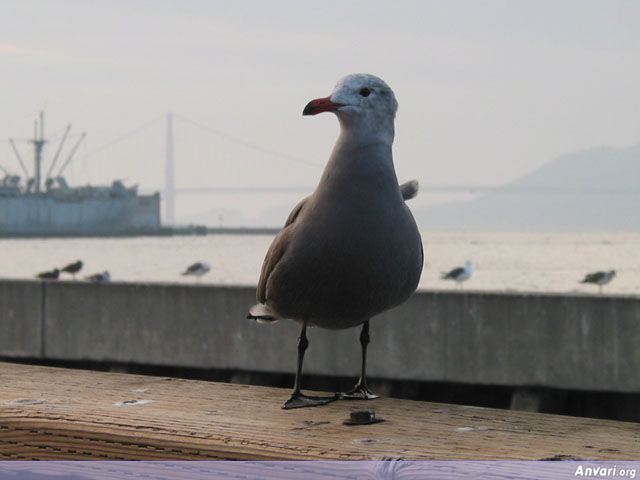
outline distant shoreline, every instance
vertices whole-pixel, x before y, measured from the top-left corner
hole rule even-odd
[[[116,232],[98,232],[94,231],[80,232],[49,232],[45,233],[41,232],[0,232],[0,239],[21,238],[81,238],[98,237],[102,238],[115,237],[165,236],[220,235],[220,234],[233,235],[275,235],[282,229],[274,227],[217,227],[195,226],[187,226],[185,227],[163,227],[156,229],[147,229],[131,230]]]
[[[280,232],[281,227],[218,227],[196,226],[186,226],[184,227],[163,227],[156,229],[143,229],[132,231],[110,232],[65,232],[53,233],[31,232],[0,232],[0,239],[16,239],[27,238],[31,239],[64,238],[120,238],[149,236],[154,237],[189,236],[224,235],[275,235]],[[451,228],[420,228],[421,234],[440,233],[467,233],[471,234],[486,233],[496,233],[513,234],[526,233],[564,233],[569,234],[576,233],[621,232],[633,233],[640,231],[638,228],[619,229],[593,228],[566,228],[562,229],[540,228],[502,228],[486,229],[469,227],[465,228]]]

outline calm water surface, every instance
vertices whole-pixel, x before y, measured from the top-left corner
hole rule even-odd
[[[487,232],[423,232],[426,261],[420,285],[424,289],[456,289],[453,283],[438,279],[440,272],[462,265],[465,259],[471,260],[474,270],[472,278],[464,285],[467,290],[507,291],[594,292],[598,287],[578,283],[588,271],[615,269],[619,275],[604,289],[608,293],[625,294],[640,294],[640,232],[539,233]],[[196,261],[208,261],[213,269],[199,281],[204,284],[256,285],[263,258],[273,237],[261,235],[211,235],[201,236],[57,239],[1,239],[0,276],[6,278],[33,278],[38,272],[61,266],[81,258],[86,264],[79,277],[108,269],[114,281],[125,281],[195,283],[195,279],[179,275],[186,266]]]

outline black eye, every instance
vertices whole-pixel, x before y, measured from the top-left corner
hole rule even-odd
[[[371,90],[365,87],[366,88],[362,88],[359,92],[360,95],[364,97],[368,97],[370,95],[371,91]]]

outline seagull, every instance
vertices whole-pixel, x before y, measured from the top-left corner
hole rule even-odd
[[[182,274],[183,276],[191,275],[199,278],[205,274],[210,271],[211,268],[209,264],[205,262],[196,262],[188,267]]]
[[[417,288],[423,264],[422,241],[414,219],[404,200],[414,197],[418,190],[418,182],[411,181],[399,187],[393,163],[392,148],[397,103],[394,93],[382,79],[369,74],[351,74],[339,80],[330,96],[310,101],[303,110],[303,115],[314,115],[324,112],[332,112],[337,116],[341,130],[317,188],[294,208],[268,250],[262,268],[257,290],[258,303],[251,308],[248,318],[270,323],[280,318],[293,319],[301,325],[298,347],[297,371],[291,396],[282,406],[286,409],[322,405],[341,398],[370,399],[378,397],[369,391],[366,381],[366,354],[369,341],[369,319],[375,315],[403,303]],[[308,344],[306,327],[315,326],[334,330],[361,326],[361,374],[353,390],[331,396],[317,397],[305,395],[301,390],[302,365]]]
[[[616,275],[615,270],[611,270],[607,272],[603,271],[588,273],[580,283],[588,283],[597,284],[599,288],[599,293],[602,293],[602,287],[610,282]]]
[[[442,272],[441,279],[450,279],[456,281],[458,285],[462,288],[463,282],[469,279],[472,275],[471,262],[468,260],[466,260],[464,266],[455,268],[448,272]]]
[[[37,278],[39,278],[43,280],[58,280],[60,272],[61,271],[57,268],[54,269],[50,271],[40,272],[42,273],[37,274]]]
[[[67,265],[61,269],[61,272],[64,272],[72,274],[73,278],[75,279],[75,274],[81,270],[83,266],[83,262],[80,260],[75,261],[77,262],[71,263]]]
[[[111,280],[109,272],[106,269],[104,272],[98,273],[85,277],[86,279],[87,280],[93,283],[107,283]]]

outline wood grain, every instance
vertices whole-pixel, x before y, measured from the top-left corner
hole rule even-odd
[[[387,457],[410,460],[520,460],[561,459],[630,460],[640,457],[640,424],[383,398],[371,401],[340,401],[321,407],[285,411],[279,408],[290,392],[282,389],[157,377],[66,369],[5,363],[0,363],[0,460],[144,460],[202,460],[225,459],[260,460],[376,460]],[[358,409],[374,409],[377,416],[386,419],[382,423],[360,426],[342,425],[350,412]]]

